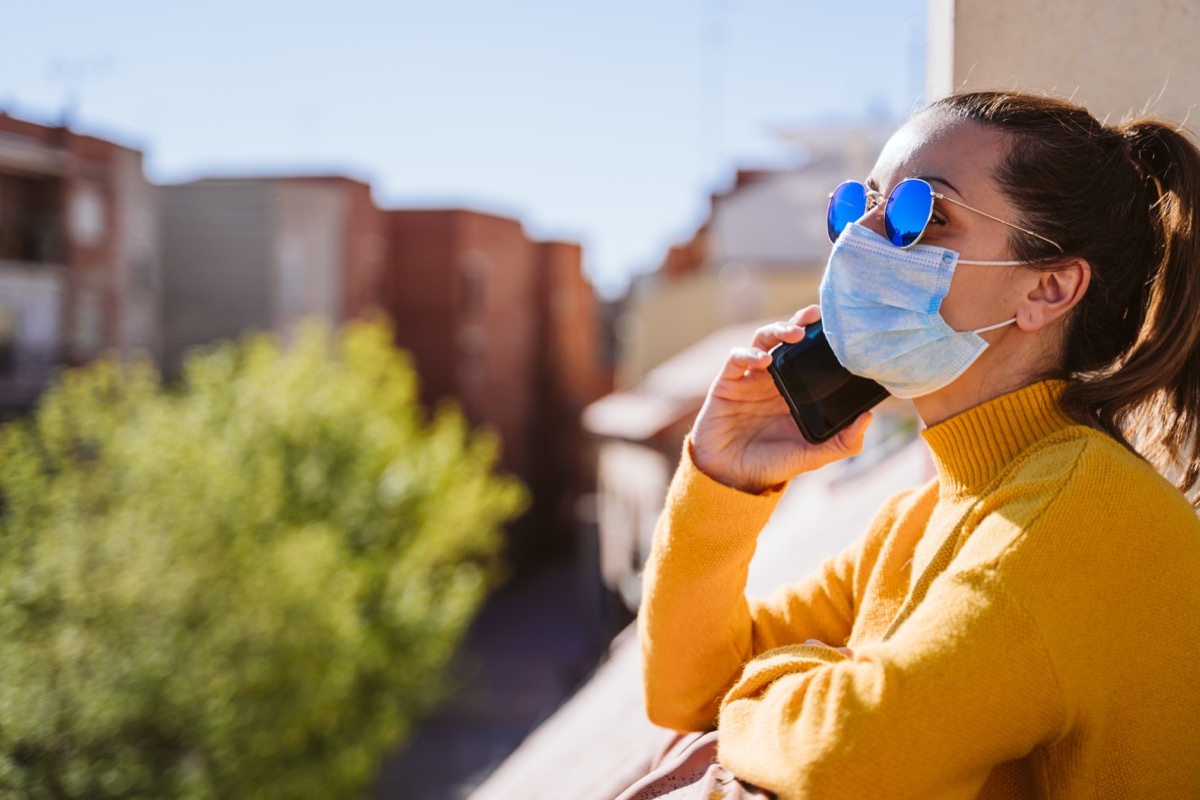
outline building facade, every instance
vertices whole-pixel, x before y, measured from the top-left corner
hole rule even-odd
[[[398,346],[412,352],[427,404],[453,398],[473,424],[491,427],[501,439],[504,465],[531,486],[535,504],[515,542],[518,555],[571,542],[577,499],[591,488],[591,463],[579,420],[583,408],[612,387],[611,372],[602,360],[602,306],[582,270],[582,249],[574,243],[533,241],[516,220],[469,211],[381,211],[368,184],[340,176],[228,177],[155,187],[145,179],[141,152],[101,139],[0,115],[0,418],[31,409],[61,366],[80,364],[106,354],[146,350],[169,376],[175,374],[190,349],[256,332],[273,332],[286,339],[301,321],[316,317],[335,325],[380,310],[392,318]]]
[[[617,385],[630,386],[666,359],[722,328],[752,320],[789,318],[798,308],[817,302],[817,292],[830,246],[825,231],[825,209],[829,192],[845,179],[865,177],[894,124],[880,121],[852,125],[799,127],[780,132],[779,137],[797,153],[798,165],[783,170],[738,170],[728,190],[711,196],[711,214],[689,242],[669,249],[659,270],[634,282],[618,324],[621,353],[617,374]]]
[[[162,211],[162,241],[165,261],[163,303],[165,367],[174,373],[189,349],[254,331],[272,331],[286,338],[300,322],[313,316],[337,324],[367,312],[381,298],[387,245],[384,214],[374,205],[369,185],[341,176],[207,179],[159,188]]]
[[[491,427],[502,440],[504,465],[525,480],[533,491],[534,507],[517,529],[513,552],[519,560],[569,543],[575,503],[591,481],[580,419],[582,408],[608,390],[612,382],[601,361],[600,303],[582,270],[582,250],[573,243],[531,241],[517,220],[467,210],[399,210],[388,212],[389,228],[385,309],[395,324],[397,344],[412,354],[422,381],[422,398],[430,407],[452,398],[472,423]]]
[[[1115,123],[1127,117],[1149,114],[1195,129],[1195,105],[1200,93],[1200,72],[1197,68],[1196,44],[1200,31],[1200,15],[1191,0],[1143,0],[1137,3],[1095,2],[1088,0],[1057,0],[1053,3],[1019,0],[999,4],[981,0],[930,0],[926,94],[931,101],[957,91],[1018,89],[1064,97],[1084,106],[1099,119]]]
[[[142,152],[110,141],[77,133],[66,127],[41,125],[0,114],[0,414],[16,413],[31,407],[52,379],[58,366],[81,363],[111,351],[127,355],[142,349],[157,357],[161,350],[159,315],[161,257],[157,233],[158,211],[154,191],[144,174]]]

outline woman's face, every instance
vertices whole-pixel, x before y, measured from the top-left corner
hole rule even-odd
[[[893,135],[881,154],[867,182],[869,187],[887,195],[898,182],[909,177],[922,177],[939,192],[1003,220],[1017,222],[1017,213],[1000,191],[992,176],[996,166],[1006,151],[1005,137],[997,131],[934,111],[916,115]],[[1015,267],[971,265],[957,265],[949,291],[940,308],[941,315],[954,330],[971,330],[1013,319],[1017,305],[1017,293],[1011,279]],[[961,259],[996,261],[1014,260],[1008,246],[1009,227],[982,215],[939,199],[920,244],[949,248],[958,252]],[[883,204],[877,205],[859,223],[883,235]]]

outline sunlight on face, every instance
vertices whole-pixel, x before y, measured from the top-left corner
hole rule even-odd
[[[935,111],[928,111],[914,117],[890,138],[868,179],[869,185],[886,195],[901,179],[923,177],[938,191],[1000,219],[1017,220],[1019,215],[992,177],[1007,148],[1007,137],[998,131]],[[956,330],[968,330],[1001,322],[1013,316],[1016,299],[1011,279],[1013,267],[959,265],[939,311],[948,324]],[[938,201],[920,244],[955,249],[963,260],[1013,260],[1008,244],[1009,228],[996,221],[950,203]],[[860,223],[884,236],[882,204],[866,214]]]

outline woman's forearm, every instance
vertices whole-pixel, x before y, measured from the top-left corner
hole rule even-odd
[[[654,723],[679,730],[704,730],[714,725],[721,697],[738,676],[743,664],[753,656],[753,624],[744,594],[748,569],[758,534],[776,506],[780,491],[753,496],[721,485],[697,470],[686,450],[654,535],[652,550],[645,569],[643,598],[639,618],[647,712]]]

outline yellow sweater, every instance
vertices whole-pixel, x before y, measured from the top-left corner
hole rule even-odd
[[[765,600],[745,599],[745,581],[757,534],[773,511],[780,492],[752,496],[718,484],[696,469],[686,451],[660,520],[646,571],[640,626],[647,708],[651,721],[678,730],[720,729],[720,761],[741,778],[775,791],[782,798],[1056,798],[1200,798],[1200,521],[1184,497],[1147,464],[1101,433],[1072,423],[1057,409],[1058,384],[1047,381],[995,399],[924,431],[938,471],[930,485],[896,495],[880,510],[863,538],[812,575]],[[809,638],[854,650],[852,659],[830,648],[801,644]]]

